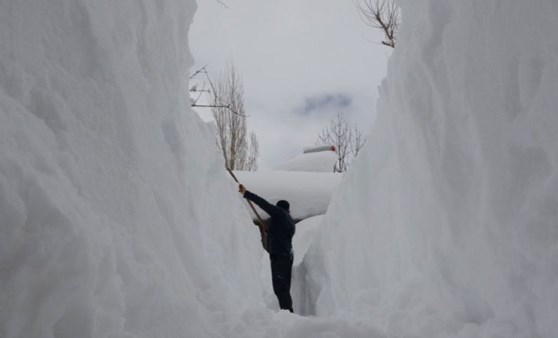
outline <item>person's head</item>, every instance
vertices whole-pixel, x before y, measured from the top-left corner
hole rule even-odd
[[[281,208],[285,210],[285,211],[289,211],[290,207],[290,205],[288,201],[284,200],[279,200],[276,204],[276,206]]]

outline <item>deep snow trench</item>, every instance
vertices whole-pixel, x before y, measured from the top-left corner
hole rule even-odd
[[[296,245],[308,250],[295,270],[294,305],[305,317],[271,309],[274,300],[257,234],[213,143],[213,131],[189,108],[188,77],[192,59],[188,46],[188,32],[196,7],[194,0],[124,1],[51,0],[47,2],[0,1],[0,336],[5,338],[126,337],[557,337],[554,314],[558,313],[558,100],[558,3],[554,1],[492,0],[398,0],[404,15],[397,46],[389,62],[388,76],[380,87],[379,114],[365,149],[342,180],[314,239],[308,244],[302,231]]]

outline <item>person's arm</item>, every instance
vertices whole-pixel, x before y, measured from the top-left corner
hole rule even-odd
[[[239,190],[243,195],[243,197],[253,202],[272,217],[279,211],[277,207],[271,204],[264,199],[257,195],[245,189],[244,186],[240,185]]]

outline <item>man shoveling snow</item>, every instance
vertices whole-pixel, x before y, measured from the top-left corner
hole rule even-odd
[[[249,191],[240,183],[239,192],[248,200],[253,202],[270,215],[267,233],[267,239],[266,248],[270,257],[273,289],[279,301],[280,308],[286,310],[293,312],[292,299],[290,294],[291,278],[293,261],[292,238],[295,232],[295,225],[289,213],[290,206],[288,202],[284,200],[279,200],[275,206],[271,204],[259,196]]]

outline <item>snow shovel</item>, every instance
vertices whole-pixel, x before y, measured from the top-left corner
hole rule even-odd
[[[267,233],[267,229],[266,225],[255,208],[251,201],[247,200],[248,203],[257,218],[257,226],[259,227],[261,239],[262,247],[263,247],[266,252],[267,250],[267,239],[266,241]],[[238,180],[230,168],[226,168],[229,173],[235,181],[236,183],[241,184]]]

